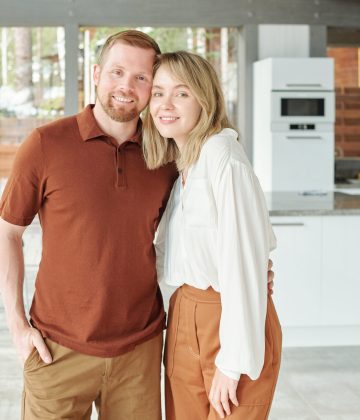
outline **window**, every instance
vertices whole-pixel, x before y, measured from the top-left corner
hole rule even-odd
[[[2,27],[0,31],[1,54],[0,59],[0,178],[7,176],[10,170],[15,152],[18,146],[32,129],[64,114],[65,45],[64,40],[64,29],[60,27]]]
[[[237,65],[236,50],[237,28],[159,28],[148,27],[144,28],[136,28],[147,33],[155,39],[163,52],[179,50],[186,50],[200,54],[209,60],[215,68],[221,80],[227,106],[228,114],[233,123],[236,124],[237,108]],[[95,91],[92,79],[92,67],[96,61],[98,53],[108,36],[126,28],[122,27],[101,28],[99,27],[82,27],[80,32],[79,55],[79,71],[80,76],[79,87],[79,110],[89,103],[93,103],[95,99]]]

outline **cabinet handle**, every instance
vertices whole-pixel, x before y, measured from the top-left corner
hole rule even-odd
[[[287,83],[286,86],[289,87],[320,87],[323,85],[320,83],[308,83],[310,84],[302,83]]]
[[[301,222],[295,222],[291,223],[272,223],[272,226],[304,226],[305,224]]]
[[[320,140],[323,138],[320,136],[286,136],[287,139],[292,140]]]

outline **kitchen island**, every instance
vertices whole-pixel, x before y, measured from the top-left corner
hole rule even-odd
[[[360,266],[359,262],[360,246],[359,242],[360,232],[360,196],[355,188],[350,188],[351,194],[345,194],[346,189],[338,186],[337,190],[323,194],[291,192],[275,192],[266,194],[268,206],[278,246],[271,256],[274,262],[275,280],[275,288],[274,299],[283,329],[285,346],[360,345],[360,307],[358,300],[360,293]]]

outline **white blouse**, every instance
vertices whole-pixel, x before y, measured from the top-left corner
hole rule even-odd
[[[227,128],[210,137],[203,146],[198,161],[189,168],[187,179],[183,188],[180,176],[174,184],[166,209],[160,222],[154,243],[157,255],[157,266],[159,282],[164,279],[168,285],[179,286],[185,283],[194,287],[205,290],[210,286],[220,293],[222,306],[220,325],[220,348],[215,361],[216,366],[225,374],[234,379],[239,379],[241,374],[246,374],[252,379],[258,378],[263,367],[265,347],[265,323],[267,303],[267,271],[269,252],[276,247],[276,240],[270,222],[263,193],[242,146],[237,140],[238,134],[233,129]]]

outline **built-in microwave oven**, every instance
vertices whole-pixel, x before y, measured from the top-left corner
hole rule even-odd
[[[333,91],[272,91],[271,98],[272,104],[272,122],[278,123],[276,122],[309,123],[315,123],[319,122],[328,123],[334,122],[335,116],[335,96]]]

